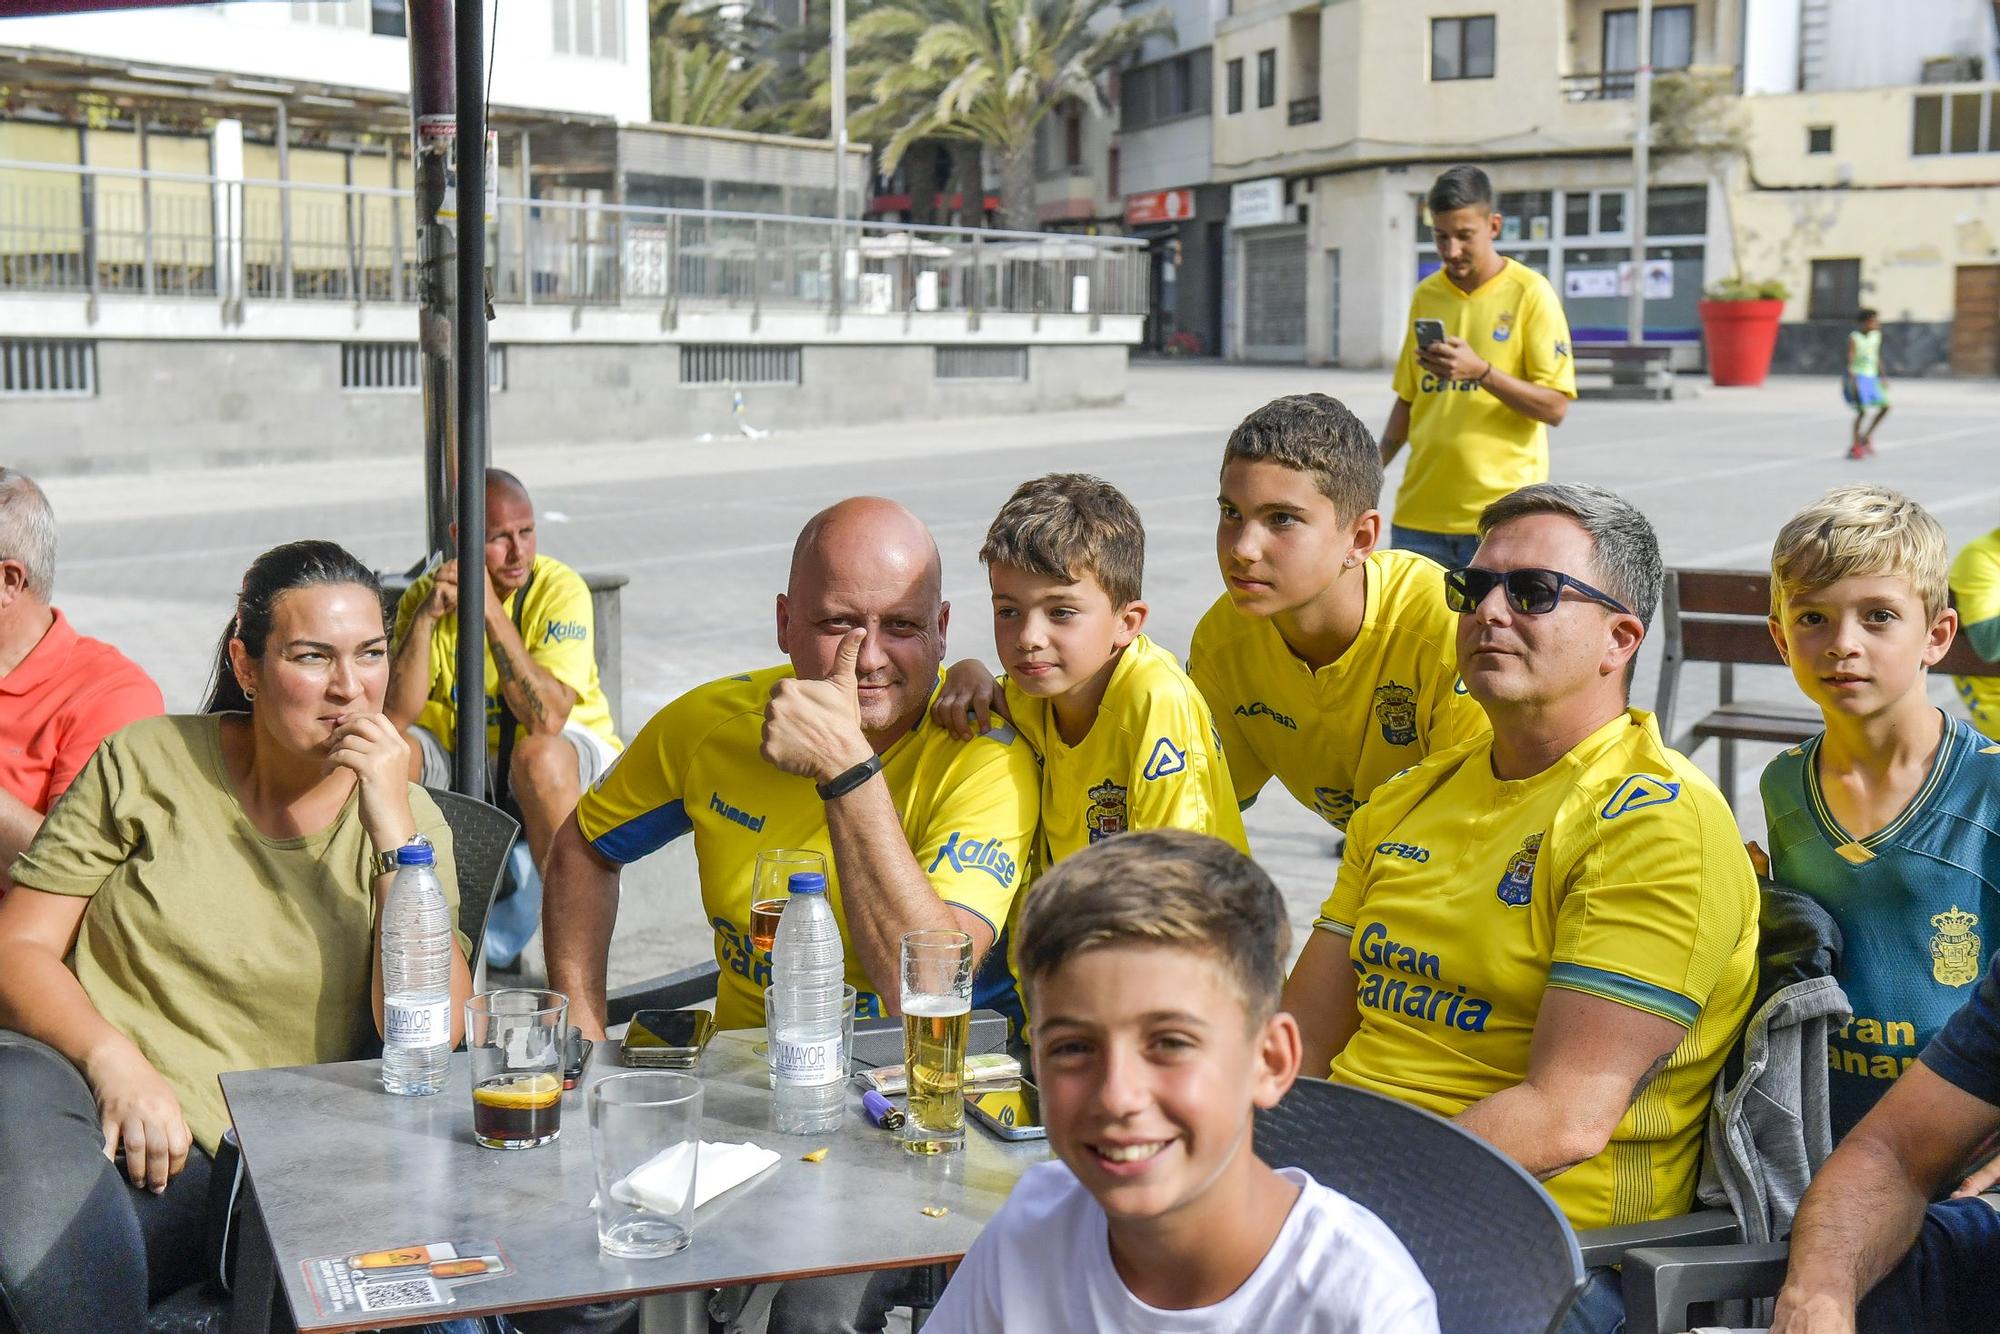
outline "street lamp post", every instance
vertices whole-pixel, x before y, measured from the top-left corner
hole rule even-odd
[[[1652,52],[1651,30],[1652,0],[1639,0],[1637,19],[1637,54],[1634,95],[1635,117],[1633,156],[1635,180],[1629,224],[1632,239],[1631,262],[1631,281],[1627,309],[1627,342],[1635,346],[1644,341],[1644,298],[1650,143],[1651,58]]]

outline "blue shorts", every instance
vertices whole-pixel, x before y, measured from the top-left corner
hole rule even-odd
[[[1888,406],[1888,401],[1882,387],[1879,377],[1874,375],[1854,375],[1843,380],[1843,396],[1849,405],[1858,411],[1873,408],[1883,408]]]

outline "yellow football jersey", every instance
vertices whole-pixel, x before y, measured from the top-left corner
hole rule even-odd
[[[1989,662],[2000,661],[2000,528],[1970,542],[1954,559],[1950,572],[1950,587],[1960,618],[1960,631],[1978,654]],[[1957,677],[1954,683],[1977,728],[1989,738],[2000,740],[2000,677]]]
[[[1173,656],[1140,634],[1121,654],[1088,735],[1073,747],[1057,733],[1051,700],[1026,695],[1011,681],[1005,682],[1008,714],[1042,760],[1041,804],[1044,864],[1048,866],[1104,838],[1132,829],[1180,828],[1217,836],[1248,854],[1247,841],[1227,766],[1206,703]]]
[[[1756,980],[1757,885],[1735,821],[1717,789],[1693,764],[1663,744],[1651,714],[1633,708],[1604,726],[1546,772],[1518,782],[1493,777],[1489,738],[1452,748],[1380,788],[1351,824],[1339,878],[1316,926],[1347,938],[1356,976],[1325,979],[1358,988],[1360,1027],[1332,1064],[1332,1079],[1394,1095],[1448,1117],[1525,1079],[1536,1018],[1547,986],[1584,992],[1670,1019],[1689,1031],[1664,1068],[1633,1101],[1603,1152],[1544,1183],[1578,1229],[1677,1215],[1691,1206],[1712,1084],[1746,1018]]]
[[[1188,670],[1213,713],[1239,803],[1248,805],[1273,775],[1302,803],[1339,829],[1382,781],[1430,754],[1488,730],[1485,714],[1459,681],[1455,655],[1456,616],[1444,605],[1442,569],[1426,557],[1400,550],[1377,550],[1364,566],[1366,599],[1362,628],[1341,658],[1315,671],[1292,652],[1270,619],[1245,616],[1224,595],[1205,615],[1194,634]]]
[[[568,721],[593,731],[615,751],[622,749],[599,678],[594,651],[595,621],[590,591],[580,575],[550,555],[538,554],[533,565],[526,605],[518,621],[522,640],[532,659],[578,695]],[[438,619],[431,632],[429,692],[416,723],[436,735],[448,751],[455,747],[455,728],[458,619],[456,613]],[[489,755],[498,751],[501,710],[506,707],[499,691],[497,671],[489,641],[485,660],[484,689]],[[400,645],[431,589],[434,577],[427,575],[414,582],[398,603],[393,641]],[[503,600],[503,610],[512,621],[519,590]]]
[[[835,864],[823,806],[811,779],[782,773],[763,760],[758,749],[772,685],[794,673],[787,664],[713,682],[691,690],[655,713],[617,763],[581,800],[575,814],[580,832],[603,857],[623,866],[692,831],[704,908],[711,923],[720,978],[716,1017],[723,1028],[755,1027],[763,1022],[763,989],[771,983],[771,956],[754,945],[749,931],[756,854],[767,849],[816,849],[829,859],[829,896],[845,942],[847,935],[839,867]],[[942,901],[983,917],[998,935],[1027,872],[1037,822],[1039,781],[1034,754],[1009,728],[963,743],[929,720],[927,708],[915,727],[883,753],[883,773],[911,848]],[[880,996],[850,948],[845,977],[858,991],[857,1013],[865,1018],[881,1014]],[[1011,989],[1002,969],[982,969],[980,986]],[[975,1006],[991,999],[975,993]]]
[[[1544,276],[1509,258],[1500,273],[1471,293],[1463,292],[1440,270],[1417,284],[1393,382],[1396,396],[1410,403],[1409,457],[1392,516],[1397,525],[1440,533],[1471,534],[1485,505],[1517,489],[1548,478],[1546,426],[1513,410],[1475,382],[1439,380],[1416,360],[1415,319],[1438,319],[1447,334],[1464,339],[1480,357],[1504,373],[1576,397],[1569,328],[1559,300]]]

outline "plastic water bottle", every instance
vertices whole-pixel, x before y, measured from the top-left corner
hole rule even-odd
[[[398,869],[383,908],[381,931],[384,1046],[382,1082],[388,1093],[407,1096],[426,1095],[441,1091],[446,1081],[451,1047],[451,962],[454,946],[450,908],[434,869],[434,850],[426,843],[412,843],[397,850]]]
[[[774,1122],[780,1134],[814,1134],[837,1128],[845,1111],[847,1056],[844,1038],[844,950],[832,906],[827,900],[825,875],[803,871],[788,878],[790,896],[780,918],[773,945],[773,983],[778,1013],[768,1016],[774,1078]]]

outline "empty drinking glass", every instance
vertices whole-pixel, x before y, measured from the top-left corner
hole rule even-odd
[[[671,1255],[686,1246],[690,1238],[702,1120],[702,1085],[693,1075],[648,1071],[607,1076],[589,1088],[587,1106],[597,1186],[596,1219],[601,1250],[626,1259],[650,1259]]]

